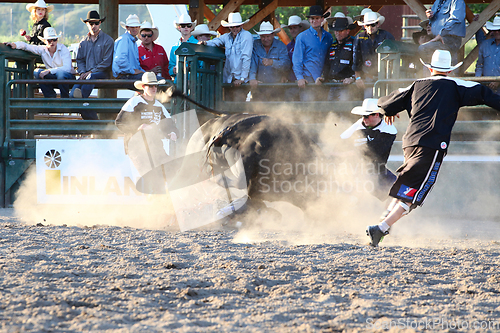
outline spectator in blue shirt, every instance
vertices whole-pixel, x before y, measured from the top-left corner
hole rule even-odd
[[[286,45],[289,57],[291,63],[292,61],[296,40],[297,35],[310,27],[310,23],[306,20],[302,20],[298,15],[291,15],[288,20],[288,25],[282,25],[282,28],[288,28],[291,39],[290,43]],[[290,69],[288,80],[295,83],[296,79],[294,72]]]
[[[466,7],[464,0],[436,0],[431,8],[425,12],[431,26],[432,33],[435,37],[429,42],[424,44],[419,47],[419,54],[424,62],[429,62],[431,57],[435,50],[449,50],[452,56],[452,61],[456,62],[461,44],[462,38],[465,37],[466,29],[465,23]]]
[[[491,38],[482,42],[479,49],[479,53],[475,71],[475,77],[484,76],[500,76],[500,17],[495,17],[493,23],[487,21],[486,27],[490,32]],[[498,94],[500,94],[500,82],[489,82],[488,87]]]
[[[181,34],[181,36],[178,42],[172,46],[170,53],[169,71],[170,77],[174,78],[174,82],[176,82],[177,66],[177,57],[175,54],[175,52],[180,45],[185,42],[196,44],[199,42],[192,34],[192,33],[196,26],[197,21],[192,22],[190,16],[187,14],[182,14],[178,21],[174,21],[174,25]]]
[[[138,16],[134,14],[128,16],[125,23],[121,22],[120,25],[127,31],[115,41],[114,48],[114,56],[112,65],[113,77],[120,79],[141,80],[144,71],[140,65],[137,41],[137,35],[139,34],[141,23]]]
[[[310,6],[310,12],[308,16],[311,27],[297,36],[292,61],[293,70],[297,79],[297,84],[300,90],[300,97],[301,101],[314,101],[316,98],[314,91],[304,89],[307,83],[315,84],[317,78],[321,76],[329,48],[333,41],[332,35],[322,28],[324,20],[330,13],[325,13],[320,5]]]
[[[257,92],[257,87],[259,83],[276,83],[286,81],[286,76],[291,64],[285,44],[281,41],[275,38],[275,33],[280,31],[280,28],[274,29],[270,22],[264,21],[260,26],[260,31],[256,32],[261,38],[254,41],[249,76],[253,99],[264,100],[273,99],[278,92],[273,89],[261,89]]]

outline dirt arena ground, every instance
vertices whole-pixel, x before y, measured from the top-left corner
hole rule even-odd
[[[414,238],[402,231],[386,238],[379,249],[370,248],[363,234],[339,233],[312,234],[280,231],[226,231],[222,230],[179,232],[102,225],[80,226],[29,224],[17,217],[11,209],[2,209],[0,224],[0,332],[267,332],[419,332],[424,330],[434,332],[495,332],[500,330],[500,222],[451,221],[460,231],[446,237],[423,233]]]

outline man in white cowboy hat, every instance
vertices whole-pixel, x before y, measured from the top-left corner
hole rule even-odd
[[[384,122],[384,116],[381,109],[377,105],[377,99],[371,98],[363,100],[362,106],[354,107],[350,113],[363,116],[339,136],[348,143],[351,148],[344,156],[353,158],[348,158],[348,162],[367,164],[361,169],[353,167],[354,172],[362,172],[357,177],[365,177],[368,170],[368,177],[374,184],[371,194],[375,196],[382,201],[387,200],[389,189],[397,178],[386,166],[392,146],[396,138],[397,130],[394,125]]]
[[[148,72],[150,71],[155,73],[159,79],[166,79],[171,80],[168,70],[169,61],[166,52],[162,46],[155,43],[154,42],[159,36],[158,28],[153,26],[150,22],[145,22],[140,26],[139,37],[141,44],[138,48],[140,65],[144,71]]]
[[[288,18],[288,25],[282,25],[282,28],[288,28],[291,39],[290,43],[286,45],[289,57],[291,63],[292,61],[296,40],[297,35],[310,27],[310,23],[306,20],[302,20],[298,15],[293,15]],[[295,82],[296,78],[293,70],[290,70],[288,80],[291,82]]]
[[[60,80],[69,79],[74,80],[76,72],[73,67],[70,52],[66,46],[58,43],[58,39],[61,35],[57,35],[55,29],[51,27],[49,27],[44,30],[44,36],[40,38],[44,41],[45,45],[31,45],[21,42],[5,43],[14,49],[20,49],[28,51],[41,56],[45,66],[46,70],[36,70],[34,74],[35,79],[56,79]],[[56,98],[56,93],[52,85],[48,84],[39,84],[45,98]],[[61,98],[69,98],[69,84],[58,84]]]
[[[389,233],[389,228],[404,215],[408,214],[412,209],[422,205],[426,197],[434,185],[450,142],[451,132],[457,118],[458,112],[461,106],[487,105],[500,111],[500,95],[495,94],[491,89],[478,83],[447,77],[451,72],[463,63],[451,66],[452,58],[450,52],[445,50],[435,50],[430,64],[422,62],[431,71],[431,77],[417,80],[407,88],[396,90],[389,95],[378,100],[378,106],[383,110],[387,124],[392,124],[399,112],[406,110],[409,117],[409,124],[403,138],[404,164],[397,170],[399,174],[396,181],[390,189],[389,195],[394,198],[389,208],[391,210],[379,225],[369,226],[367,232],[373,246],[377,246],[381,239]]]
[[[175,52],[180,45],[185,42],[190,43],[197,44],[198,40],[193,36],[192,37],[192,32],[196,25],[197,21],[192,22],[191,17],[187,14],[182,14],[178,20],[174,20],[174,25],[181,34],[181,36],[178,42],[172,46],[170,52],[169,73],[172,78],[176,78],[177,72],[177,57],[175,54]]]
[[[114,42],[114,54],[112,68],[114,78],[123,79],[132,79],[136,80],[141,78],[144,72],[140,64],[137,43],[136,45],[137,39],[141,25],[139,18],[136,14],[132,14],[127,17],[126,22],[119,22],[122,27],[127,31]]]
[[[82,40],[79,45],[76,59],[77,65],[77,70],[80,75],[78,80],[84,80],[89,79],[93,80],[100,79],[109,79],[113,57],[113,52],[114,42],[112,38],[101,30],[100,27],[105,18],[101,18],[97,11],[93,10],[88,12],[87,19],[81,21],[85,23],[89,32]],[[95,85],[87,84],[75,84],[70,93],[70,97],[81,98],[87,98],[91,93]],[[81,114],[84,119],[90,119],[94,120],[98,119],[96,111],[88,111],[82,110]]]
[[[261,37],[254,41],[249,77],[252,90],[255,92],[259,83],[277,83],[282,81],[286,77],[291,66],[286,47],[282,41],[275,38],[275,33],[280,31],[280,28],[274,29],[273,25],[269,22],[263,21],[260,26],[260,30],[255,32]],[[257,93],[252,93],[254,100],[265,100],[272,99],[279,93],[273,89],[262,89]]]
[[[178,131],[169,113],[166,109],[156,98],[157,89],[159,84],[164,84],[165,80],[158,81],[155,73],[151,72],[145,72],[142,76],[141,80],[134,82],[134,87],[142,91],[135,95],[126,102],[117,116],[115,123],[119,130],[125,133],[124,142],[125,148],[125,152],[128,153],[128,143],[130,139],[134,134],[143,129],[156,128],[163,133],[164,137],[175,141],[178,135]]]
[[[333,41],[333,36],[322,28],[325,19],[331,14],[324,11],[322,7],[318,5],[310,6],[308,18],[310,23],[310,28],[299,34],[296,39],[295,49],[293,54],[292,63],[294,73],[297,79],[297,84],[299,88],[299,93],[301,101],[314,101],[316,97],[315,91],[306,89],[306,84],[314,84],[318,78],[322,73],[328,50]]]
[[[205,42],[205,45],[212,46],[225,47],[226,62],[224,68],[224,82],[239,86],[243,83],[248,81],[253,47],[253,39],[251,33],[241,28],[241,27],[250,20],[243,21],[239,12],[229,13],[227,22],[223,20],[221,21],[222,26],[229,28],[230,32],[212,40]]]
[[[201,42],[211,40],[213,37],[219,35],[214,31],[210,31],[208,25],[206,24],[200,24],[195,27],[195,28],[192,33],[192,36],[196,38],[198,42]]]
[[[493,22],[487,22],[485,27],[489,30],[490,39],[483,41],[480,46],[478,58],[475,71],[475,76],[500,76],[500,17],[495,17]],[[487,85],[498,94],[500,94],[500,82],[491,82]]]
[[[394,37],[388,32],[379,28],[382,20],[383,16],[378,16],[376,12],[370,11],[363,15],[363,21],[358,21],[358,25],[363,26],[364,30],[356,38],[354,44],[353,67],[356,77],[356,84],[359,89],[363,90],[365,99],[373,96],[373,89],[367,85],[375,82],[378,78],[378,55],[376,52],[377,47],[386,39],[394,40]]]
[[[356,99],[354,95],[358,89],[353,84],[355,81],[355,74],[352,69],[353,61],[353,51],[354,37],[350,36],[350,32],[356,25],[350,24],[347,18],[343,17],[338,17],[333,22],[331,28],[334,32],[336,39],[330,46],[322,76],[316,80],[320,83],[325,80],[329,82],[343,83],[343,86],[337,86],[331,87],[328,96],[328,101],[346,101]]]
[[[456,61],[461,44],[462,38],[465,37],[466,29],[465,21],[466,11],[466,6],[464,0],[436,0],[431,9],[426,10],[426,15],[429,20],[433,37],[431,41],[421,45],[418,50],[421,58],[428,62],[434,51],[438,49],[446,50],[450,51],[454,60]]]
[[[44,0],[37,0],[35,3],[26,5],[26,9],[31,13],[30,18],[33,24],[31,31],[28,35],[24,29],[20,29],[20,33],[25,39],[28,43],[36,45],[44,45],[44,42],[39,38],[43,37],[43,32],[47,27],[51,27],[51,25],[48,21],[48,14],[54,9],[54,5],[47,5]]]

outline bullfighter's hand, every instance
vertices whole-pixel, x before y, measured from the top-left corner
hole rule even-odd
[[[394,115],[396,116],[386,116],[384,117],[385,121],[388,125],[392,125],[394,123],[395,119],[400,117],[399,114]]]

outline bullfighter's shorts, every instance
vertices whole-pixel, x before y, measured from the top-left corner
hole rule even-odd
[[[438,150],[426,147],[416,146],[404,148],[404,154],[405,160],[403,164],[397,171],[399,174],[389,193],[391,197],[397,198],[406,203],[410,203],[413,208],[422,205],[426,197],[431,190],[437,179],[438,173],[442,164],[443,159],[446,154],[445,150]]]

